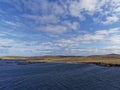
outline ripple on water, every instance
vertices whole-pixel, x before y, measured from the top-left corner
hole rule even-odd
[[[120,72],[120,68],[114,68],[106,67],[102,67],[90,64],[69,64],[51,63],[42,63],[38,64],[25,65],[1,66],[0,69],[0,90],[120,90],[120,78],[119,80]]]

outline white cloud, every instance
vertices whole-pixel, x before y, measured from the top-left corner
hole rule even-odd
[[[119,32],[120,34],[120,28],[112,28],[114,29],[105,30],[101,30],[97,31],[93,34],[88,34],[82,35],[75,37],[74,37],[70,39],[62,39],[54,42],[38,43],[35,41],[30,43],[28,42],[19,42],[12,39],[0,39],[0,49],[2,54],[7,54],[9,51],[9,55],[13,55],[17,52],[18,55],[22,55],[26,54],[33,55],[65,55],[83,55],[88,54],[86,55],[91,55],[91,51],[93,55],[94,54],[98,54],[115,53],[120,53],[120,47],[119,49],[120,41],[120,37]],[[90,46],[88,47],[83,47],[82,45],[88,44],[87,45],[91,44],[96,43],[96,42],[102,45],[103,43],[106,44],[107,44],[108,42],[109,46],[104,46],[100,48],[96,46],[94,48]],[[107,33],[108,31],[108,35]],[[98,41],[100,42],[97,42]]]
[[[8,24],[14,26],[18,26],[18,24],[11,21],[3,20],[2,21],[6,24]]]
[[[117,45],[120,40],[119,33],[120,35],[120,28],[111,28],[113,29],[105,30],[99,30],[94,33],[95,34],[88,34],[80,35],[76,37],[74,37],[70,39],[66,40],[67,39],[62,39],[57,42],[61,43],[65,43],[63,44],[70,43],[68,44],[73,43],[88,44],[93,43],[91,44],[95,43],[99,43],[104,44],[102,43],[108,44],[106,43],[112,44],[116,44],[117,42]]]
[[[67,31],[67,27],[60,25],[50,25],[46,26],[43,26],[35,28],[40,31],[47,32],[45,33],[58,34],[62,34],[66,32]]]
[[[99,15],[95,18],[103,17],[107,19],[104,22],[103,20],[101,21],[103,24],[107,24],[117,22],[119,20],[120,12],[119,14],[120,8],[120,1],[118,0],[71,0],[63,1],[65,0],[53,1],[49,2],[48,0],[30,0],[24,0],[20,1],[16,0],[8,1],[5,0],[1,2],[13,3],[15,4],[12,4],[18,11],[23,12],[26,16],[27,17],[35,20],[36,18],[36,21],[38,16],[38,21],[36,22],[43,22],[45,19],[46,23],[47,21],[51,22],[50,21],[55,23],[55,22],[59,21],[59,18],[62,17],[66,18],[66,15],[70,15],[74,17],[78,17],[81,20],[85,20],[86,17],[85,14],[92,15],[99,13]],[[27,11],[30,11],[31,15],[32,16],[28,15],[25,14],[28,14]],[[41,17],[38,15],[42,14]],[[112,14],[114,13],[115,15]],[[57,15],[57,19],[56,17]]]
[[[93,1],[89,0],[81,0],[80,3],[80,7],[81,9],[85,9],[87,11],[92,12],[96,11],[96,8],[98,4],[99,0],[91,0]]]
[[[106,17],[106,21],[101,22],[106,25],[107,24],[109,24],[114,23],[119,21],[119,17],[118,17],[114,15],[112,16],[110,16]]]
[[[102,35],[100,34],[106,35],[118,33],[120,32],[120,28],[113,28],[109,30],[100,30],[95,32],[98,36],[99,34]]]
[[[78,30],[80,27],[80,23],[76,22],[64,21],[63,20],[62,24],[67,27],[73,30]]]
[[[101,7],[106,4],[107,0],[82,0],[78,1],[73,1],[70,3],[70,7],[69,10],[71,15],[77,17],[81,18],[79,19],[84,19],[85,18],[83,14],[82,13],[84,10],[87,14],[92,15],[98,12],[100,12],[102,11],[102,8]]]
[[[42,43],[36,44],[37,42],[35,41],[31,41],[31,43],[27,42],[22,42],[14,40],[9,38],[10,39],[0,39],[0,55],[45,55],[51,52],[52,52],[53,48],[53,45],[55,45],[49,42],[45,43],[46,42]]]
[[[30,25],[36,28],[33,28],[39,31],[42,31],[47,33],[56,34],[62,34],[68,31],[73,30],[79,30],[80,28],[80,24],[77,22],[76,21],[72,22],[68,21],[69,20],[62,21],[59,19],[60,18],[54,15],[41,16],[35,15],[29,15],[26,14],[22,16],[24,17],[34,21],[36,23],[33,23]],[[40,25],[43,24],[43,26]]]
[[[59,22],[60,21],[59,18],[54,15],[43,15],[45,16],[33,15],[25,14],[22,16],[31,20],[35,21],[35,24],[55,24]]]
[[[114,11],[116,12],[120,12],[120,7],[117,7]]]
[[[111,43],[116,44],[120,44],[120,35],[115,34],[114,36],[113,34],[113,36],[109,38],[111,42]]]
[[[81,20],[86,20],[86,18],[90,18],[91,19],[96,18],[95,24],[98,20],[98,22],[106,25],[111,24],[118,22],[119,22],[120,18],[120,0],[61,0],[55,1],[49,0],[11,0],[13,1],[8,0],[4,0],[1,2],[11,3],[14,7],[13,9],[11,8],[10,12],[18,10],[20,14],[21,15],[19,19],[21,20],[23,24],[17,23],[12,22],[8,20],[7,20],[3,22],[12,26],[18,25],[28,31],[23,32],[23,35],[18,35],[15,33],[11,31],[10,33],[6,33],[6,36],[8,35],[14,37],[22,38],[26,39],[27,38],[34,40],[39,42],[43,40],[42,36],[42,40],[41,37],[44,31],[44,35],[46,32],[47,34],[44,38],[48,38],[47,36],[52,35],[57,37],[56,39],[58,39],[57,34],[64,37],[58,37],[61,38],[62,39],[53,42],[47,43],[42,43],[36,44],[32,41],[28,42],[21,41],[23,42],[18,42],[14,40],[10,39],[0,39],[0,50],[4,50],[8,51],[12,54],[17,52],[20,54],[25,53],[29,53],[30,55],[30,52],[40,54],[61,54],[65,55],[63,54],[69,55],[67,54],[76,55],[82,53],[90,53],[91,55],[91,52],[97,53],[102,52],[106,53],[111,52],[120,52],[120,49],[117,50],[118,47],[111,47],[115,45],[120,46],[120,27],[116,28],[94,31],[82,34],[79,33],[81,29],[80,30],[81,25],[85,22]],[[28,37],[27,32],[29,33],[29,29],[34,30],[38,30],[34,32],[41,31],[36,35],[31,34],[30,33],[31,37]],[[103,46],[105,48],[102,48],[103,44],[108,45],[112,48],[110,48]],[[91,48],[95,46],[97,47],[98,44],[102,46],[100,48]],[[1,37],[5,35],[4,32],[0,34]],[[85,48],[85,44],[89,46],[89,48]],[[87,20],[91,22],[91,24],[94,23],[90,20]],[[65,37],[68,35],[69,33],[69,37]],[[82,26],[86,28],[84,25]],[[22,28],[18,28],[18,30],[20,29]],[[38,37],[40,40],[38,41]],[[3,13],[1,10],[0,12]],[[82,24],[80,23],[83,22]],[[22,25],[25,24],[24,26]],[[86,27],[89,28],[91,27]]]

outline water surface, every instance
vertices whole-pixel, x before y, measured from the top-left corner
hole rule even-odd
[[[10,61],[13,63],[11,63],[7,61],[0,60],[0,90],[120,90],[120,68],[118,67],[103,67],[90,64],[69,64],[51,63],[42,63],[34,64],[22,65],[18,65],[17,66],[16,61]]]

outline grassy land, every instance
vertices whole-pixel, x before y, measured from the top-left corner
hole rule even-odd
[[[25,60],[25,63],[34,63],[49,62],[54,62],[69,63],[88,63],[100,65],[107,66],[120,66],[120,55],[114,55],[110,54],[112,55],[103,55],[89,56],[41,56],[27,57],[13,56],[0,57],[0,59],[5,60]]]

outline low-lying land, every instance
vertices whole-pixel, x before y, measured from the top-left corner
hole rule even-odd
[[[80,63],[93,64],[105,66],[120,66],[120,55],[114,54],[111,54],[107,55],[102,55],[86,56],[34,56],[30,57],[14,56],[6,56],[0,57],[0,60],[22,60],[26,61],[18,64],[27,64],[38,63],[49,62],[53,62],[68,63]]]

